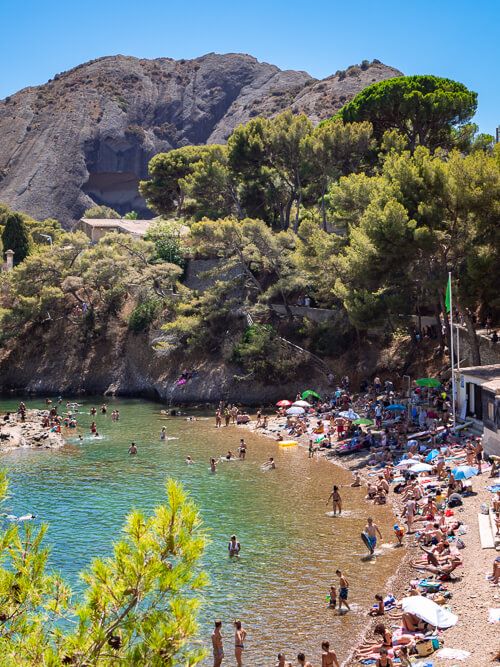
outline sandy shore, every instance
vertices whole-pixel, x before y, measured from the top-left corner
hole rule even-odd
[[[11,412],[9,420],[4,420],[2,415],[0,422],[0,452],[6,452],[21,448],[30,448],[35,449],[39,448],[54,449],[64,446],[65,440],[61,434],[51,431],[47,428],[42,427],[42,418],[46,412],[39,410],[27,410],[24,423],[19,416]]]
[[[492,586],[486,576],[491,573],[493,561],[498,554],[494,549],[481,549],[477,514],[482,503],[490,503],[492,494],[485,488],[494,482],[487,472],[472,479],[474,495],[464,499],[464,505],[454,510],[457,518],[467,526],[467,532],[462,538],[466,546],[461,552],[464,564],[457,572],[457,581],[446,584],[452,595],[450,606],[459,619],[457,625],[439,634],[444,647],[466,650],[472,655],[464,662],[440,658],[435,653],[427,658],[436,667],[452,667],[456,664],[473,665],[477,667],[486,667],[500,651],[500,624],[488,623],[489,608],[500,608],[500,586]],[[404,542],[405,552],[399,567],[387,583],[386,590],[398,597],[403,597],[412,580],[426,576],[410,567],[410,560],[421,554],[412,535],[405,535]],[[368,471],[366,451],[342,457],[330,457],[327,449],[318,454],[324,456],[334,464],[352,471],[357,470],[363,477]],[[255,428],[255,422],[251,422],[245,427],[256,433],[275,440],[285,420],[271,416],[267,429]],[[398,495],[390,493],[387,500],[399,522],[402,506]],[[353,652],[361,642],[373,638],[372,630],[377,621],[367,618],[367,631],[353,644]],[[309,436],[304,435],[294,439],[307,451]],[[344,667],[361,664],[352,655],[343,663]],[[392,621],[388,616],[384,621],[389,625]]]

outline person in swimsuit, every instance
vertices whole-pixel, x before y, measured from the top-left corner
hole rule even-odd
[[[344,604],[349,611],[350,607],[347,601],[348,593],[349,583],[347,579],[340,570],[336,570],[336,574],[339,578],[339,613],[341,610]]]
[[[329,607],[335,609],[337,605],[337,593],[336,588],[334,584],[330,585],[330,590],[328,598],[329,600]]]
[[[337,510],[340,516],[342,509],[342,502],[341,497],[339,493],[338,486],[334,485],[331,493],[326,503],[327,505],[331,498],[333,507],[333,513],[335,517]]]
[[[235,535],[232,535],[229,542],[228,547],[229,557],[238,556],[241,549],[241,545],[240,544],[237,540]]]
[[[312,664],[308,661],[306,661],[305,654],[301,652],[297,656],[297,662],[300,667],[312,667]]]
[[[131,445],[128,450],[129,455],[136,455],[138,450],[137,447],[133,441],[131,444]]]
[[[217,466],[217,462],[215,458],[212,457],[210,460],[210,471],[215,474]]]
[[[279,652],[277,657],[277,661],[275,665],[275,667],[292,667],[291,663],[288,661],[286,661],[286,657],[284,653],[283,652]]]
[[[162,426],[160,434],[160,439],[161,441],[165,441],[167,437],[166,430],[166,428]]]
[[[373,520],[370,516],[367,520],[367,524],[365,527],[364,532],[370,544],[370,551],[372,555],[375,551],[377,540],[377,533],[382,540],[382,536],[379,529],[377,525],[373,523]]]
[[[244,460],[246,455],[246,449],[247,447],[245,442],[243,438],[241,440],[240,438],[240,443],[238,448],[239,456],[240,459]]]
[[[386,648],[381,648],[380,651],[380,656],[377,660],[376,663],[376,667],[393,667],[394,665],[392,659],[388,657],[388,652]]]
[[[221,632],[222,623],[219,619],[214,622],[214,629],[211,636],[213,649],[214,667],[220,667],[221,664],[224,657],[223,642],[223,638]]]
[[[235,656],[237,664],[237,667],[242,667],[242,656],[244,648],[244,642],[247,634],[246,630],[242,626],[241,621],[237,620],[234,622],[235,632]]]
[[[330,650],[330,646],[328,641],[322,641],[322,667],[340,667],[336,654],[333,650]]]

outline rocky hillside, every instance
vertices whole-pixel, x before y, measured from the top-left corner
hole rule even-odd
[[[122,56],[107,57],[88,62],[55,77],[43,85],[24,89],[0,102],[0,200],[37,218],[55,217],[68,226],[94,203],[105,203],[124,213],[132,209],[148,214],[137,190],[138,180],[147,176],[147,163],[154,154],[184,145],[223,142],[237,125],[257,115],[271,116],[287,108],[305,113],[315,122],[330,116],[368,84],[402,74],[396,70],[378,62],[356,66],[320,81],[301,71],[285,71],[244,54],[219,55],[212,53],[193,60],[174,60],[167,58],[148,60]]]

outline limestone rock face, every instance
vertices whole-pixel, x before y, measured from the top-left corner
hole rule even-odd
[[[156,153],[185,145],[224,142],[236,126],[257,115],[272,116],[288,108],[298,113],[304,112],[315,122],[330,116],[368,84],[402,74],[396,70],[381,63],[373,63],[364,69],[353,67],[340,77],[336,75],[320,81],[301,71],[285,71],[244,54],[211,54],[191,60],[174,60],[167,58],[148,60],[118,55],[94,60],[58,75],[44,85],[24,89],[0,102],[0,201],[37,218],[56,217],[67,227],[80,217],[85,209],[97,203],[109,205],[123,214],[134,209],[142,216],[149,214],[137,190],[138,181],[147,176],[147,162]]]

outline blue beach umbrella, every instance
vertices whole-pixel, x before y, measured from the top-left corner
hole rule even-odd
[[[439,455],[439,451],[435,449],[434,449],[430,452],[429,452],[425,458],[425,463],[426,461],[428,463],[432,461]]]
[[[463,465],[452,470],[453,475],[456,480],[465,480],[477,475],[479,471],[475,467]]]
[[[391,404],[393,405],[389,405],[386,409],[390,411],[402,411],[406,410],[406,406],[405,406],[401,404]]]

